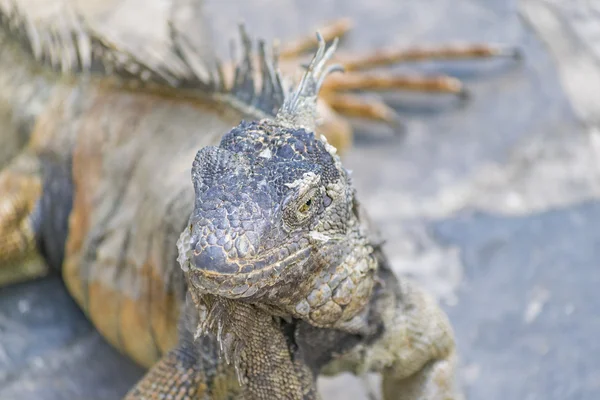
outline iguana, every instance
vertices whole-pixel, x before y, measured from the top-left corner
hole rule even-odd
[[[449,322],[433,300],[412,283],[394,277],[334,147],[322,137],[345,138],[347,124],[333,111],[385,120],[390,116],[387,105],[359,102],[341,90],[404,87],[402,77],[380,77],[360,72],[326,78],[331,51],[325,52],[323,41],[296,90],[289,91],[277,67],[277,56],[270,57],[263,41],[258,43],[258,51],[242,28],[243,58],[231,68],[219,65],[205,75],[172,26],[172,61],[157,67],[105,41],[75,15],[68,30],[41,30],[15,9],[0,13],[3,46],[0,53],[2,105],[10,118],[4,128],[29,137],[26,147],[0,174],[0,270],[26,275],[37,274],[42,264],[62,273],[69,291],[104,337],[112,344],[144,367],[152,367],[144,379],[129,393],[128,398],[264,398],[315,398],[314,378],[319,373],[383,371],[385,398],[455,398],[453,379],[454,346]],[[423,57],[422,52],[372,54],[339,63],[349,70]],[[450,51],[438,50],[425,55],[454,57],[502,55],[505,50],[478,46]],[[315,41],[304,39],[280,51],[288,60],[308,48]],[[418,84],[460,93],[463,87],[453,79]],[[318,90],[329,117],[319,128],[315,116]],[[343,24],[325,34],[328,40],[346,31]]]

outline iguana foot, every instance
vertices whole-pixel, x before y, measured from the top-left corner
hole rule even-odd
[[[349,91],[402,91],[455,94],[464,99],[468,94],[464,84],[458,79],[447,75],[427,76],[411,76],[386,72],[374,72],[375,67],[388,67],[399,63],[432,60],[457,60],[495,58],[499,57],[520,58],[521,54],[518,49],[499,45],[477,44],[447,45],[427,48],[423,47],[379,49],[362,54],[338,54],[332,62],[342,65],[346,72],[342,74],[331,74],[321,87],[319,111],[323,120],[319,131],[326,136],[335,147],[348,148],[352,139],[353,130],[347,118],[354,117],[385,123],[397,127],[400,121],[395,111],[382,100],[362,97]],[[315,48],[317,44],[316,36],[308,35],[282,44],[280,52],[281,66],[285,76],[300,64],[299,60],[307,52]],[[326,41],[343,36],[352,28],[351,19],[340,19],[326,25],[319,30]]]
[[[35,163],[28,155],[23,154],[12,161],[0,174],[0,286],[41,276],[45,274],[47,269],[43,261],[36,251],[35,237],[31,215],[41,192],[41,184],[36,169]]]
[[[454,336],[449,320],[435,300],[415,283],[402,278],[399,287],[399,302],[391,306],[394,301],[390,297],[390,308],[382,312],[383,322],[385,329],[384,334],[371,345],[346,354],[328,365],[324,373],[330,375],[345,371],[351,371],[358,375],[368,372],[382,373],[382,392],[384,400],[463,400],[463,396],[456,380],[456,354]]]

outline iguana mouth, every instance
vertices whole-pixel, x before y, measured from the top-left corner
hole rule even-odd
[[[254,297],[261,297],[266,291],[281,282],[287,282],[300,271],[304,269],[305,265],[310,259],[311,247],[305,247],[285,257],[282,253],[274,252],[255,260],[229,260],[226,253],[220,246],[210,246],[199,252],[195,250],[191,253],[189,276],[191,284],[202,292],[234,299]]]

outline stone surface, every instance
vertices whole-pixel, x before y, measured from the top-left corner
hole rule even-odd
[[[461,379],[470,399],[595,399],[600,397],[600,361],[593,356],[598,355],[600,260],[600,231],[595,223],[600,217],[600,132],[596,75],[600,70],[598,43],[600,18],[591,1],[439,0],[333,0],[314,2],[295,0],[241,2],[209,0],[205,4],[217,42],[223,50],[234,33],[229,27],[243,19],[254,36],[287,38],[305,32],[331,18],[348,15],[356,19],[356,28],[344,43],[346,49],[365,50],[372,46],[441,43],[451,40],[499,42],[521,46],[526,57],[520,65],[505,61],[418,64],[402,66],[398,71],[429,73],[446,72],[464,79],[473,94],[466,104],[445,96],[389,95],[389,99],[402,115],[406,132],[395,137],[387,128],[366,126],[356,137],[357,146],[345,160],[354,173],[361,197],[383,232],[395,271],[415,277],[439,297],[454,323],[461,354]],[[0,399],[115,399],[143,373],[111,349],[88,324],[56,278],[0,289]],[[319,382],[325,398],[360,398],[365,386],[357,379],[344,376]]]

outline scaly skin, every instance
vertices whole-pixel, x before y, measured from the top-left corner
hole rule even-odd
[[[130,392],[129,398],[156,398],[168,393],[179,399],[206,398],[274,398],[315,398],[314,378],[327,366],[326,371],[383,371],[386,398],[396,398],[401,387],[406,398],[436,398],[423,393],[452,396],[453,345],[449,324],[434,302],[408,282],[396,282],[357,202],[345,170],[330,146],[316,139],[320,131],[341,149],[348,145],[351,131],[343,116],[360,116],[390,122],[390,110],[384,104],[357,101],[343,90],[407,87],[398,76],[381,79],[359,72],[324,83],[319,108],[327,118],[316,128],[312,107],[299,108],[289,98],[286,104],[270,58],[250,51],[248,37],[241,35],[246,47],[236,80],[231,65],[201,78],[191,66],[194,54],[184,54],[174,69],[156,68],[121,49],[108,45],[82,24],[79,38],[90,45],[75,48],[65,37],[60,46],[43,46],[63,33],[36,31],[42,51],[35,57],[28,18],[0,12],[1,37],[0,114],[3,124],[2,138],[9,138],[13,150],[26,142],[25,148],[0,174],[0,269],[4,283],[43,274],[46,266],[61,271],[70,292],[103,336],[113,345],[140,364],[152,368],[144,380]],[[239,218],[246,242],[235,242],[235,267],[251,267],[256,273],[234,278],[252,280],[247,289],[232,280],[228,289],[219,281],[229,269],[219,263],[209,266],[201,249],[213,243],[208,228],[219,227],[218,212],[193,215],[191,237],[207,227],[205,243],[200,239],[192,274],[184,274],[177,264],[176,240],[188,224],[188,217],[204,196],[222,196],[218,185],[213,191],[201,183],[211,165],[245,151],[246,162],[229,164],[217,181],[248,190],[247,197],[230,205],[240,213],[251,213],[249,221]],[[304,217],[293,210],[318,194],[331,199],[318,219],[310,210],[310,230],[291,237],[288,229]],[[277,165],[286,168],[281,180],[265,181],[271,188],[259,199],[258,180],[224,182],[233,170],[243,174],[263,168],[263,173],[277,171]],[[306,158],[288,168],[284,155],[291,149],[283,143],[264,143],[260,154],[253,146],[271,135],[314,149],[313,159],[294,146],[291,154]],[[401,51],[378,58],[339,59],[351,70],[403,60]],[[228,133],[220,148],[203,149],[193,169],[198,199],[188,179],[197,149],[219,144],[222,135],[242,120],[251,120]],[[314,41],[305,39],[282,50],[288,61]],[[257,90],[251,81],[250,59],[261,60]],[[449,92],[463,92],[452,78],[436,86]],[[280,251],[298,256],[278,265],[266,255],[281,257]],[[314,105],[316,94],[300,93],[297,100]],[[348,24],[343,22],[325,36],[345,33]],[[207,328],[206,336],[193,340],[198,324]],[[263,199],[272,206],[285,199],[288,208],[269,208]],[[218,356],[222,344],[231,364]],[[65,76],[51,71],[51,65],[67,72]],[[474,54],[467,47],[452,54]],[[270,193],[288,189],[290,197]],[[261,157],[275,163],[260,167]],[[275,231],[265,232],[265,224],[274,224]],[[269,233],[257,243],[256,233]],[[0,162],[5,163],[11,156],[7,151]],[[214,312],[202,318],[202,310]],[[490,48],[487,55],[501,54]],[[125,57],[124,65],[113,63]]]

